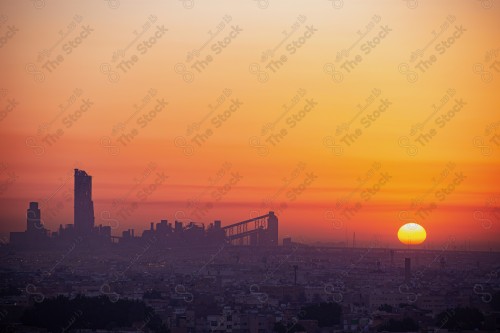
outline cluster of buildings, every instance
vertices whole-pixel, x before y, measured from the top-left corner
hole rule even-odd
[[[57,247],[66,245],[72,242],[77,238],[82,238],[86,243],[90,243],[94,246],[108,246],[113,243],[121,243],[126,245],[143,243],[158,238],[164,246],[214,245],[226,242],[233,244],[271,246],[278,246],[278,220],[272,211],[263,216],[223,227],[220,220],[216,220],[206,228],[204,224],[195,222],[190,222],[185,225],[179,221],[175,221],[174,226],[165,219],[156,224],[152,223],[150,229],[144,230],[141,236],[136,236],[134,229],[123,230],[122,237],[112,236],[111,226],[95,225],[94,208],[92,197],[92,177],[82,170],[74,169],[74,224],[60,225],[59,230],[52,233],[46,229],[41,216],[41,211],[37,202],[30,202],[27,212],[27,229],[23,232],[10,232],[10,245],[20,249],[31,249]],[[255,225],[254,229],[248,227],[249,223]]]
[[[104,244],[111,242],[111,226],[95,226],[94,211],[94,207],[92,199],[92,177],[82,170],[75,169],[74,178],[74,224],[61,225],[58,231],[52,233],[46,228],[43,222],[41,211],[37,202],[30,202],[27,212],[27,229],[23,232],[11,232],[10,237],[10,244],[18,248],[29,249],[46,248],[63,244],[73,241],[78,237],[84,238],[90,242]]]

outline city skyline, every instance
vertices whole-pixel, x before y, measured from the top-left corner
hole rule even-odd
[[[128,332],[133,333],[267,333],[500,332],[500,43],[500,0],[409,0],[387,1],[346,0],[296,1],[260,0],[99,0],[0,0],[0,331],[52,333]]]
[[[84,170],[74,168],[73,223],[59,224],[59,231],[47,229],[44,221],[41,217],[41,211],[38,202],[30,202],[26,215],[26,230],[22,232],[11,232],[10,243],[18,246],[30,248],[33,242],[47,243],[51,239],[59,242],[78,237],[88,238],[97,236],[103,244],[138,239],[146,240],[159,232],[163,237],[169,234],[180,235],[183,229],[198,228],[197,224],[201,225],[200,232],[210,231],[214,226],[218,230],[224,230],[226,243],[237,245],[257,245],[271,244],[278,245],[292,242],[292,237],[289,235],[279,238],[278,223],[273,211],[261,216],[254,216],[242,222],[233,222],[222,226],[221,220],[214,220],[213,224],[206,221],[193,219],[175,219],[173,224],[162,218],[159,222],[150,222],[150,228],[138,229],[131,228],[118,230],[118,219],[112,219],[110,213],[106,212],[109,221],[114,221],[116,224],[94,226],[94,210],[92,196],[92,176]],[[411,222],[403,225],[398,231],[398,240],[409,249],[432,249],[429,245],[424,247],[419,245],[425,242],[426,237],[424,229],[418,224]],[[485,251],[493,251],[492,247],[485,249],[472,249],[470,243],[461,244],[452,234],[446,241],[446,247],[452,246],[454,250],[458,249],[468,251],[472,250]],[[353,232],[351,244],[347,238],[351,235],[346,235],[345,243],[332,241],[323,243],[335,246],[356,248],[356,232]],[[266,228],[270,236],[257,234],[259,224]],[[124,209],[117,214],[117,218],[124,218],[130,214],[130,210]],[[299,236],[300,241],[304,244],[322,244],[316,240],[308,242]],[[252,222],[257,223],[254,228],[249,234],[246,225]],[[178,246],[177,240],[169,244],[169,239],[165,239],[167,245]],[[193,239],[191,245],[196,246],[205,243],[195,244],[202,239]],[[370,238],[370,241],[360,247],[372,246],[374,240]],[[378,238],[379,247],[392,247],[387,245],[383,246]],[[132,203],[129,207],[133,209],[138,204]],[[402,245],[393,247],[402,249]],[[269,244],[266,239],[273,239]],[[268,221],[264,222],[264,219],[269,217]],[[423,230],[423,237],[420,230]],[[243,225],[243,229],[238,228]],[[221,243],[221,238],[217,238]],[[438,249],[443,247],[438,245]]]
[[[338,9],[326,0],[316,6],[271,4],[264,10],[255,1],[236,6],[229,1],[213,5],[197,3],[191,11],[176,1],[141,7],[125,2],[116,10],[100,3],[86,4],[47,3],[45,9],[37,9],[29,2],[2,4],[6,27],[22,28],[3,45],[0,60],[6,80],[0,93],[4,107],[0,124],[3,139],[0,181],[3,213],[0,233],[23,229],[25,204],[36,199],[44,210],[51,230],[71,220],[71,186],[63,185],[74,168],[89,169],[100,184],[94,190],[96,224],[107,224],[106,219],[119,219],[121,230],[140,227],[149,220],[182,219],[237,221],[274,210],[283,222],[282,235],[301,236],[310,241],[349,242],[354,231],[360,244],[376,236],[389,245],[398,247],[397,230],[410,219],[425,227],[428,237],[421,247],[443,245],[451,235],[475,249],[498,248],[500,233],[498,222],[499,140],[496,93],[500,87],[496,29],[499,7],[484,8],[481,1],[446,2],[409,8],[405,2],[380,6],[355,1]],[[115,200],[122,199],[129,205],[135,201],[142,203],[125,219],[116,218]],[[144,186],[162,182],[151,194],[135,187],[139,179]],[[116,24],[110,29],[105,15],[115,18]],[[199,202],[202,208],[194,208],[192,202]]]
[[[271,247],[275,247],[279,245],[278,219],[272,210],[267,214],[231,224],[222,226],[220,219],[206,226],[203,222],[191,220],[187,222],[175,220],[173,224],[164,218],[158,223],[150,222],[150,228],[136,234],[134,229],[128,229],[121,232],[121,237],[111,233],[112,225],[101,225],[95,226],[94,210],[92,196],[92,177],[84,170],[74,168],[74,223],[61,224],[57,231],[51,231],[45,228],[38,202],[30,202],[26,215],[26,230],[22,232],[11,232],[9,244],[19,250],[27,250],[40,249],[44,250],[56,248],[75,241],[84,242],[91,248],[96,247],[108,247],[114,243],[129,245],[135,245],[154,240],[159,241],[165,246],[174,247],[182,246],[186,247],[211,246],[223,244]],[[292,238],[287,238],[290,246]]]

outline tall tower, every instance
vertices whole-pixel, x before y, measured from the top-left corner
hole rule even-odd
[[[276,215],[275,215],[273,211],[270,211],[267,223],[267,243],[268,245],[277,246],[279,241],[278,238],[278,219]]]
[[[75,231],[79,234],[87,234],[91,233],[94,227],[94,211],[92,197],[92,177],[82,170],[75,169],[74,182],[74,223]]]
[[[41,212],[38,206],[38,202],[30,202],[29,207],[27,210],[27,232],[31,232],[29,233],[40,231],[43,229],[43,225],[41,223]]]

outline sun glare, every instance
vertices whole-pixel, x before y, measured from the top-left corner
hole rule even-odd
[[[408,223],[400,227],[398,231],[398,238],[403,244],[408,245],[415,245],[423,243],[427,237],[425,229],[420,225],[416,223]]]

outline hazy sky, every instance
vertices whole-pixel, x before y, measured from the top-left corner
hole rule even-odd
[[[499,246],[499,185],[500,29],[500,2],[494,1],[276,1],[143,1],[24,1],[0,2],[0,74],[1,232],[24,229],[29,200],[40,202],[44,224],[53,231],[61,224],[73,223],[73,168],[80,168],[92,175],[96,224],[112,225],[115,235],[128,228],[140,230],[161,219],[208,222],[221,218],[223,225],[275,210],[280,220],[280,238],[287,235],[305,241],[350,241],[355,231],[358,244],[367,244],[374,237],[391,246],[398,245],[397,229],[407,221],[417,221],[427,230],[428,239],[421,247],[440,247],[452,238],[461,246],[467,241],[478,250]]]

